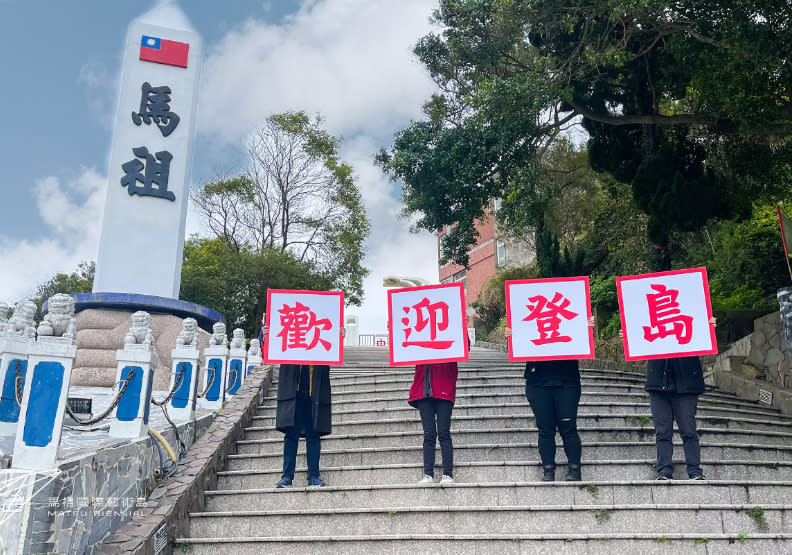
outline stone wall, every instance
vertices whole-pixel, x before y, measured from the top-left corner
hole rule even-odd
[[[100,552],[114,555],[129,554],[153,555],[153,539],[155,532],[165,525],[170,539],[187,536],[189,528],[189,512],[204,510],[205,503],[204,492],[215,488],[217,483],[217,471],[225,468],[228,455],[236,452],[236,441],[243,438],[245,428],[249,426],[270,386],[273,378],[273,367],[260,367],[253,370],[248,376],[238,392],[218,414],[214,422],[183,459],[178,470],[173,477],[156,488],[148,500],[154,501],[107,540]],[[170,543],[165,552],[170,553]]]
[[[30,499],[15,516],[17,522],[7,529],[0,528],[5,538],[14,537],[19,529],[24,540],[17,552],[12,545],[9,554],[48,553],[70,553],[91,554],[97,551],[101,543],[127,522],[146,508],[146,498],[156,485],[154,474],[161,467],[159,450],[153,438],[149,437],[116,445],[60,462],[58,470],[45,473],[36,473],[13,470],[3,471],[6,484],[0,484],[0,493],[5,493],[7,498],[20,491],[25,499]],[[206,415],[198,420],[178,425],[179,435],[188,449],[208,428],[214,417]],[[173,449],[178,449],[178,442],[172,429],[162,432]],[[8,501],[0,499],[0,505]]]
[[[762,390],[772,395],[771,405],[783,413],[792,415],[792,357],[784,340],[784,334],[779,311],[757,318],[754,322],[754,333],[736,342],[726,351],[718,355],[714,362],[708,366],[709,374],[709,381],[724,390],[736,394],[745,400],[758,401]]]
[[[646,366],[645,361],[631,362],[607,359],[596,358],[594,359],[581,359],[580,366],[585,369],[604,370],[611,370],[645,374]],[[508,352],[507,344],[494,343],[481,341],[477,341],[474,346],[502,352]]]

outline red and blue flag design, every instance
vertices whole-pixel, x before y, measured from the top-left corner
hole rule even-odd
[[[186,68],[188,63],[189,43],[173,41],[146,35],[142,35],[139,58],[140,60]]]

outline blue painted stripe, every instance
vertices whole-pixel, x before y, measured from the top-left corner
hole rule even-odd
[[[134,366],[127,366],[122,369],[121,376],[121,380],[126,380],[133,370],[134,374],[117,407],[116,417],[121,421],[133,421],[138,415],[140,404],[143,374],[142,368]]]
[[[222,382],[222,375],[223,361],[220,359],[210,359],[207,368],[208,375],[210,375],[213,368],[215,370],[214,377],[205,396],[207,401],[218,401],[224,393],[221,386]]]
[[[231,376],[234,372],[236,370],[234,381],[229,390],[229,394],[235,395],[239,389],[241,384],[243,368],[242,364],[243,364],[242,360],[238,359],[233,359],[230,364],[228,375]]]
[[[5,422],[14,423],[18,422],[20,412],[20,408],[16,399],[16,384],[17,368],[19,368],[23,377],[26,376],[27,365],[28,361],[24,359],[13,359],[9,361],[9,365],[0,393],[0,421]]]
[[[192,364],[187,362],[181,362],[177,365],[176,372],[176,376],[183,371],[183,375],[181,383],[178,389],[174,394],[171,401],[171,405],[175,408],[182,408],[186,407],[189,400],[189,396],[191,388],[192,372]]]
[[[52,442],[55,422],[64,375],[64,368],[62,364],[54,361],[41,361],[32,371],[30,391],[22,439],[25,445],[35,447],[45,447]]]

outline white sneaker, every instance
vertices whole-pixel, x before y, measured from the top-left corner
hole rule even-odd
[[[434,481],[433,477],[428,475],[424,475],[422,479],[417,483],[420,484],[429,484],[434,482]]]
[[[446,475],[442,475],[440,482],[442,484],[447,484],[454,483],[454,481],[452,477]]]

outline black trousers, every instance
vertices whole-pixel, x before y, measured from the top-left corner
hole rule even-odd
[[[683,394],[649,391],[651,413],[656,435],[657,462],[656,467],[657,473],[668,477],[672,476],[673,469],[672,464],[673,447],[672,440],[674,419],[676,421],[683,444],[688,476],[692,477],[702,474],[700,466],[700,447],[695,418],[698,398],[698,394]]]
[[[538,447],[541,461],[544,466],[555,464],[555,455],[556,451],[555,436],[557,429],[561,436],[564,450],[569,464],[580,464],[582,448],[580,439],[576,426],[577,411],[581,393],[580,387],[547,387],[527,386],[526,391],[526,396],[534,414],[538,431]]]
[[[443,474],[453,478],[453,447],[451,438],[450,427],[453,403],[443,399],[426,398],[416,401],[421,418],[424,433],[423,444],[423,456],[424,474],[434,477],[435,455],[436,442],[439,438],[443,468]]]

